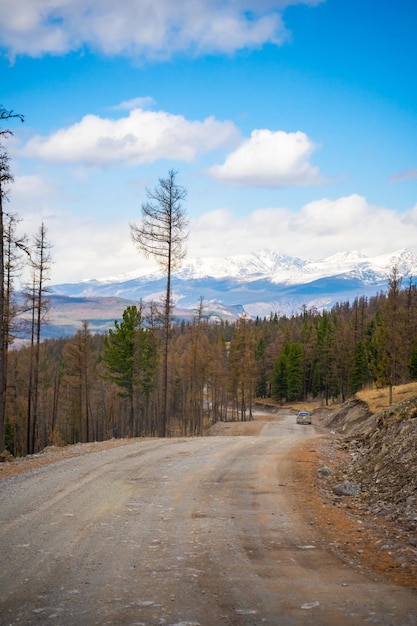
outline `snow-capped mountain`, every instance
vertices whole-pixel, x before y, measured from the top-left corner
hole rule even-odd
[[[186,262],[172,280],[173,298],[178,315],[191,316],[202,296],[208,314],[223,318],[235,319],[245,313],[253,317],[267,317],[274,313],[289,315],[299,312],[303,306],[320,310],[331,308],[336,302],[350,301],[359,296],[370,296],[387,289],[389,275],[395,265],[398,269],[399,275],[406,279],[417,275],[417,255],[405,249],[394,253],[371,257],[355,251],[340,253],[320,260],[302,259],[267,250],[221,259],[217,258],[191,259]],[[89,280],[78,283],[52,286],[52,320],[56,325],[55,336],[59,331],[60,324],[57,318],[71,317],[75,325],[67,325],[66,332],[79,328],[82,320],[89,320],[93,328],[101,330],[106,323],[108,329],[114,320],[114,312],[120,307],[120,317],[127,304],[142,301],[161,301],[165,293],[166,281],[164,274],[157,271],[146,274],[142,270],[125,275],[97,280]],[[69,314],[70,309],[77,312],[77,320],[74,313]]]
[[[368,257],[362,253],[356,251],[344,252],[319,260],[308,260],[281,254],[266,250],[260,252],[230,257],[222,259],[211,258],[192,260],[185,263],[182,269],[178,274],[178,278],[201,278],[205,277],[222,278],[226,277],[247,280],[270,279],[273,283],[290,285],[302,284],[325,278],[344,275],[351,278],[357,278],[368,284],[387,280],[392,267],[397,265],[400,275],[406,276],[417,273],[417,255],[404,249],[394,253],[372,257]]]
[[[393,253],[370,257],[358,251],[343,252],[318,260],[305,259],[298,257],[293,257],[268,250],[223,258],[209,257],[186,260],[176,275],[177,280],[228,279],[247,281],[268,280],[275,284],[298,285],[336,276],[357,279],[369,285],[386,281],[393,266],[397,266],[400,275],[404,277],[417,274],[417,255],[405,249]],[[102,279],[93,279],[74,284],[54,285],[54,291],[61,293],[72,291],[74,295],[99,295],[99,291],[110,289],[114,293],[124,291],[126,287],[136,281],[152,282],[164,276],[158,269],[152,272],[140,270]]]

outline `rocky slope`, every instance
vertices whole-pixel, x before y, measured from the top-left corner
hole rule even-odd
[[[417,590],[417,396],[372,415],[366,403],[356,399],[346,403],[329,417],[322,419],[324,425],[338,435],[323,451],[323,465],[319,471],[324,497],[335,506],[348,508],[350,513],[380,537],[375,544],[392,558],[391,568],[398,568],[403,574],[407,573],[411,583],[414,577],[414,585]]]
[[[417,396],[371,416],[366,404],[354,399],[333,415],[328,424],[330,428],[348,434],[342,445],[349,453],[351,461],[344,471],[348,477],[359,485],[361,492],[369,503],[373,512],[389,519],[398,519],[408,527],[411,532],[417,533]]]

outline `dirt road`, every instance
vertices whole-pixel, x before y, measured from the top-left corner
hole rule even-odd
[[[417,625],[417,594],[411,590],[380,582],[349,566],[330,551],[300,495],[291,457],[294,447],[320,435],[313,427],[296,426],[292,415],[260,424],[256,436],[217,436],[193,439],[149,440],[61,461],[0,482],[0,624],[84,625],[104,624],[203,626],[230,625],[340,625],[379,624],[396,626]]]

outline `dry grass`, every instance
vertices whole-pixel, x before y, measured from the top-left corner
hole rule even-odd
[[[385,387],[378,389],[374,388],[364,390],[357,392],[356,397],[362,401],[367,403],[373,414],[390,406],[389,401],[389,387]],[[258,400],[259,404],[276,407],[292,409],[296,411],[303,410],[311,411],[322,408],[334,409],[338,408],[341,404],[331,403],[327,406],[321,400],[310,402],[288,403],[281,405],[270,398],[266,398],[261,400]],[[393,405],[401,402],[417,395],[417,382],[405,384],[393,387]]]
[[[361,400],[367,403],[372,413],[375,413],[389,406],[389,387],[386,387],[378,389],[370,389],[357,392],[356,397]],[[406,384],[393,387],[393,405],[413,397],[417,395],[417,382]]]

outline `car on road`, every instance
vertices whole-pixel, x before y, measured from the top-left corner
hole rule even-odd
[[[299,411],[296,418],[296,423],[299,424],[310,424],[312,423],[311,416],[310,412],[306,411]]]

